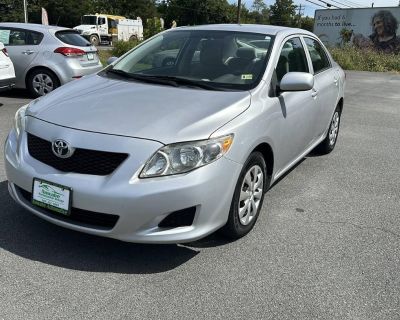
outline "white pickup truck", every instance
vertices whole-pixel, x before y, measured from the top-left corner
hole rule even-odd
[[[135,39],[141,40],[143,37],[143,25],[140,17],[134,20],[132,19],[126,19],[125,17],[105,14],[96,14],[92,15],[83,15],[81,25],[74,27],[82,36],[89,40],[92,44],[97,46],[102,43],[112,44],[113,41],[118,40],[127,41]]]

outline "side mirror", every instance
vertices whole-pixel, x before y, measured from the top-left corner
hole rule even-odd
[[[313,88],[314,84],[314,77],[312,74],[303,72],[287,72],[283,77],[280,83],[279,87],[281,92],[286,91],[305,91],[310,90]]]
[[[109,65],[111,64],[118,59],[117,57],[113,56],[109,58],[108,58],[106,62],[108,66]]]

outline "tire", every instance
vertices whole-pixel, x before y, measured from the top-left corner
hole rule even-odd
[[[253,152],[249,157],[244,166],[239,176],[236,186],[230,209],[228,220],[226,225],[220,230],[223,235],[232,239],[237,239],[242,237],[251,231],[255,224],[259,215],[263,202],[265,193],[267,189],[267,170],[265,160],[260,152]],[[251,186],[254,182],[254,188]]]
[[[89,38],[90,43],[95,46],[98,46],[100,43],[99,37],[96,35],[91,35]]]
[[[138,39],[139,38],[135,35],[131,35],[129,39],[129,41],[137,41]]]
[[[337,141],[337,139],[339,132],[341,116],[341,110],[340,106],[337,106],[331,119],[327,135],[323,141],[315,148],[316,152],[320,154],[328,154],[334,150]]]
[[[36,69],[34,71],[30,72],[27,78],[27,87],[32,96],[37,97],[43,96],[51,92],[61,85],[59,80],[53,72],[49,70],[44,68]]]

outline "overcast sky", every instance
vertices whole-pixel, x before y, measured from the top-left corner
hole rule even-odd
[[[374,7],[379,7],[398,6],[400,0],[321,0],[324,2],[330,3],[339,7],[344,8],[349,8],[349,6],[356,7],[357,4],[357,7],[371,7],[372,2],[374,3]],[[323,9],[323,7],[318,6],[304,0],[294,0],[294,4],[305,6],[304,14],[310,16],[314,16],[315,9]],[[252,0],[242,0],[243,4],[244,2],[249,9],[254,1]],[[263,0],[268,5],[275,3],[275,0]],[[320,3],[322,6],[323,4],[320,0],[309,0],[315,3]],[[234,0],[230,0],[231,3],[238,3]]]

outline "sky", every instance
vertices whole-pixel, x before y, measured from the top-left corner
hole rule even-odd
[[[371,7],[372,2],[374,3],[374,7],[383,7],[398,6],[400,0],[321,0],[329,3],[336,5],[341,8],[348,8],[354,4],[358,4],[358,7]],[[304,15],[309,16],[314,16],[314,11],[317,9],[323,9],[323,7],[320,7],[304,0],[294,0],[294,3],[298,6],[300,5],[305,6],[305,10],[303,12]],[[248,8],[250,8],[254,0],[242,0],[242,3],[245,3]],[[273,0],[263,0],[268,6],[276,2]],[[323,5],[320,0],[309,0],[315,3],[319,3]],[[230,3],[237,3],[237,1],[233,0],[229,0]],[[348,6],[342,5],[347,4]]]

